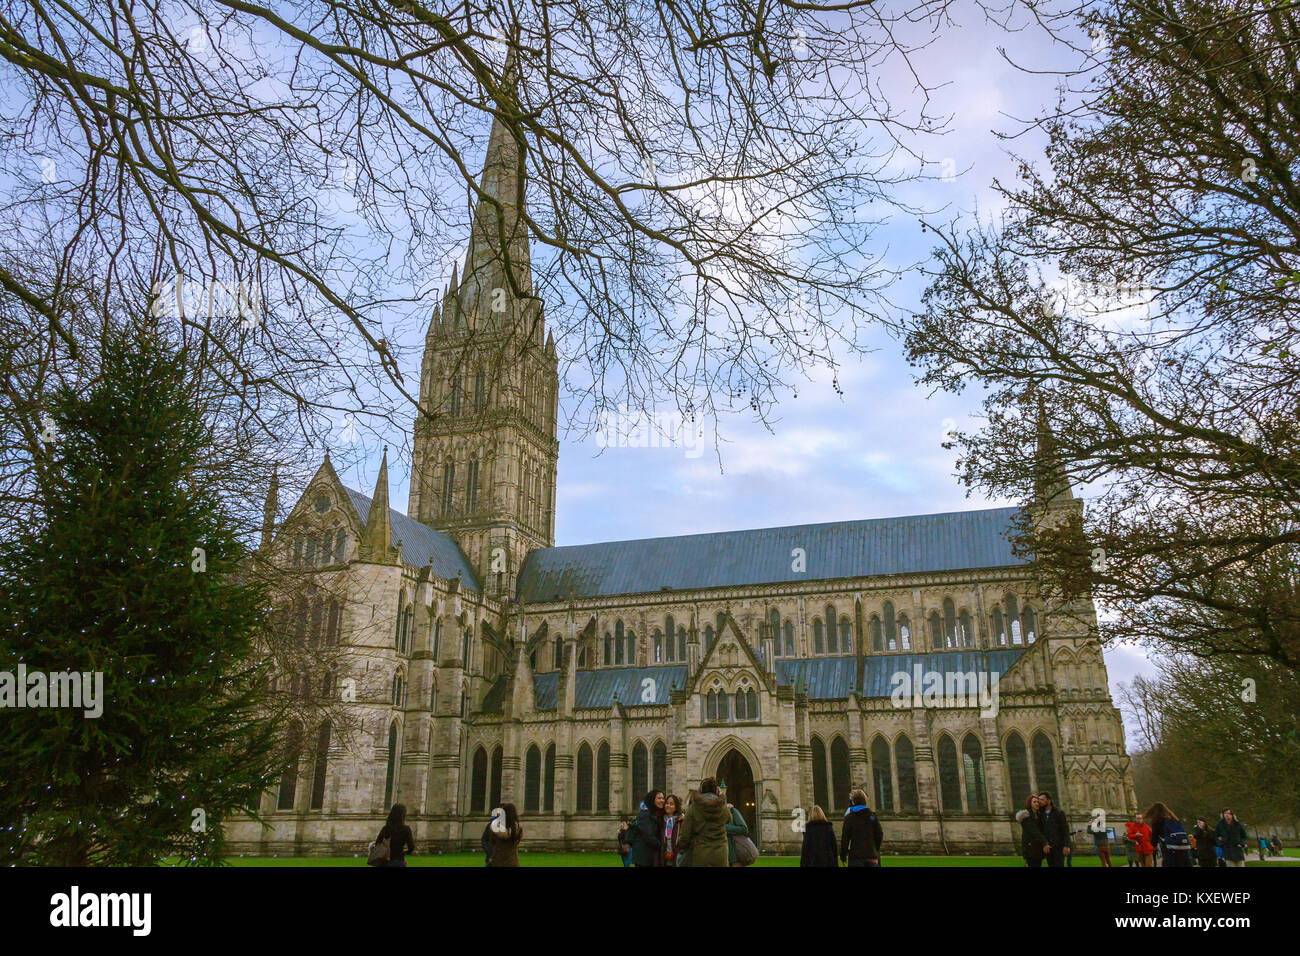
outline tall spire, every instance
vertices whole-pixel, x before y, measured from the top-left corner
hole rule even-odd
[[[1037,446],[1034,464],[1034,494],[1037,501],[1042,504],[1051,504],[1060,499],[1072,499],[1074,495],[1068,481],[1060,474],[1061,458],[1058,442],[1049,422],[1044,402],[1040,398],[1038,403],[1037,418]]]
[[[524,182],[522,165],[525,150],[502,119],[502,114],[518,116],[519,110],[516,96],[518,72],[512,48],[507,58],[502,82],[503,100],[497,102],[479,187],[459,295],[462,306],[479,317],[481,325],[501,324],[504,315],[516,321],[521,315],[511,307],[516,287],[524,296],[532,294],[530,249],[526,225],[521,216]]]
[[[392,546],[392,530],[390,514],[387,463],[387,449],[385,446],[382,460],[365,526],[359,540],[359,559],[371,563],[395,563],[396,555]]]

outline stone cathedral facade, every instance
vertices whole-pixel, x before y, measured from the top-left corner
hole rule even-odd
[[[304,675],[303,693],[325,693],[347,717],[348,734],[329,725],[295,728],[297,762],[262,803],[262,822],[246,818],[227,823],[227,837],[236,853],[307,855],[364,852],[392,803],[404,802],[420,852],[474,848],[494,805],[516,803],[526,827],[525,849],[613,849],[616,827],[651,786],[684,796],[707,775],[722,777],[763,852],[799,852],[799,820],[816,803],[836,820],[854,786],[866,789],[883,822],[887,852],[1015,852],[1019,830],[1012,817],[1031,790],[1049,789],[1078,826],[1099,806],[1115,817],[1136,809],[1122,723],[1112,700],[1092,612],[1054,615],[1035,583],[1033,564],[1013,554],[1006,535],[1014,508],[555,547],[557,353],[533,289],[528,243],[517,212],[522,201],[518,153],[503,126],[492,131],[463,273],[454,275],[426,334],[407,513],[390,506],[386,453],[370,497],[341,483],[328,458],[278,526],[274,489],[267,505],[263,552],[320,585],[314,602],[286,610],[305,645],[328,657],[328,673]],[[1048,482],[1040,490],[1049,518],[1081,507],[1068,487]]]

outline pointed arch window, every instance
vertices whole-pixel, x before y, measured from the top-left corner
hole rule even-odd
[[[840,618],[840,653],[845,654],[849,654],[853,653],[852,624],[847,616]]]
[[[531,745],[527,750],[525,760],[524,807],[526,811],[538,812],[541,808],[541,753],[537,745]]]
[[[593,753],[590,745],[585,742],[579,748],[577,760],[577,812],[582,813],[590,813],[592,809],[592,795]]]
[[[452,374],[450,389],[450,415],[453,417],[459,416],[461,409],[463,384],[462,373],[460,369],[456,369]]]
[[[890,756],[890,747],[883,737],[877,735],[871,744],[871,760],[873,787],[873,796],[876,808],[885,811],[893,811],[893,795],[892,772]]]
[[[393,676],[392,691],[392,702],[393,706],[398,707],[404,706],[404,680],[402,671],[399,667]]]
[[[940,650],[944,648],[944,642],[942,620],[940,615],[936,610],[930,614],[929,621],[931,650]]]
[[[467,468],[466,503],[466,513],[475,514],[478,510],[479,484],[479,463],[477,458],[471,458],[468,463]]]
[[[812,766],[814,803],[825,808],[830,806],[827,796],[828,790],[826,749],[820,737],[812,737]]]
[[[707,655],[709,651],[712,647],[715,641],[714,631],[712,625],[706,625],[704,629],[704,653]]]
[[[1061,798],[1055,770],[1055,758],[1053,745],[1049,738],[1042,732],[1038,730],[1033,737],[1031,746],[1034,774],[1038,791],[1047,791],[1056,799]]]
[[[561,637],[557,635],[553,643],[553,668],[558,671],[563,667],[563,642]]]
[[[786,620],[784,624],[784,656],[789,657],[795,656],[794,626],[791,620]]]
[[[286,741],[286,751],[289,757],[288,764],[281,777],[276,810],[294,810],[302,745],[302,729],[296,722],[290,726]]]
[[[813,653],[817,655],[821,655],[825,653],[825,642],[822,622],[820,618],[814,618],[813,625],[814,642]]]
[[[959,619],[959,634],[961,646],[965,648],[972,648],[975,646],[974,631],[971,617],[968,611],[964,609],[960,612]]]
[[[485,376],[483,370],[477,370],[474,377],[473,396],[473,404],[475,413],[480,413],[486,408],[486,399]]]
[[[883,622],[884,649],[892,652],[898,649],[897,640],[897,624],[894,605],[889,601],[885,601],[882,608]]]
[[[627,632],[626,641],[627,646],[626,657],[627,663],[631,665],[637,663],[636,636],[635,632],[630,630]]]
[[[328,768],[328,752],[330,740],[330,724],[327,720],[320,727],[316,744],[313,775],[313,783],[310,804],[310,810],[319,810],[323,808]]]
[[[1005,597],[1007,628],[1013,645],[1023,645],[1023,640],[1019,611],[1018,600],[1014,594],[1007,593]]]
[[[388,750],[384,805],[385,810],[393,804],[393,797],[399,758],[399,743],[398,724],[395,719],[390,725],[388,737]]]
[[[491,770],[490,797],[491,807],[495,808],[501,805],[502,799],[503,749],[499,744],[493,751],[491,759]]]
[[[849,806],[848,799],[852,787],[847,743],[842,737],[836,736],[832,742],[830,753],[831,758],[832,800],[836,809],[845,809]]]
[[[685,627],[678,626],[677,632],[678,658],[679,662],[685,662],[687,659],[687,653],[686,649],[687,643],[687,637]]]
[[[873,614],[868,625],[869,640],[871,649],[878,652],[883,651],[883,628],[880,619]]]
[[[629,797],[631,803],[630,810],[636,811],[643,796],[649,789],[649,775],[648,752],[644,744],[639,741],[633,747],[631,758],[631,791]]]
[[[346,563],[347,538],[345,530],[341,528],[337,532],[335,538],[335,563]]]
[[[326,647],[333,647],[339,644],[341,633],[341,621],[342,609],[339,603],[332,600],[329,605],[326,634]]]
[[[655,663],[660,663],[664,661],[665,648],[662,634],[657,628],[653,633],[652,641],[653,647],[653,654]],[[673,649],[671,643],[667,646],[667,661],[673,661]]]
[[[613,661],[613,638],[607,631],[604,637],[604,646],[603,663],[607,666],[611,665]]]
[[[670,647],[667,660],[672,661],[674,658],[674,640],[676,632],[674,619],[672,615],[666,615],[665,620],[665,632]],[[678,660],[685,663],[686,657],[683,651]]]
[[[626,646],[624,628],[623,622],[619,619],[615,624],[614,640],[615,664],[620,665],[624,664],[626,660],[625,653]]]
[[[774,608],[770,610],[768,617],[768,630],[773,643],[773,652],[774,656],[780,656],[782,652],[781,625],[780,613]]]
[[[908,651],[912,650],[912,644],[909,620],[906,614],[899,616],[898,620],[899,642],[902,650]]]
[[[957,622],[954,602],[949,596],[943,599],[943,605],[945,648],[954,649],[959,646],[956,628]]]
[[[470,800],[471,812],[484,812],[486,808],[488,765],[488,757],[484,748],[480,746],[475,749],[472,761],[471,774],[471,796]]]
[[[1022,617],[1023,629],[1025,636],[1026,644],[1033,644],[1037,639],[1037,624],[1035,612],[1031,608],[1026,607],[1023,612]]]
[[[667,747],[663,741],[656,741],[652,751],[652,785],[655,789],[667,790]]]
[[[449,459],[444,464],[442,493],[440,505],[442,516],[449,516],[453,511],[454,492],[456,479],[455,474],[455,462]]]
[[[900,810],[915,812],[919,805],[919,799],[915,765],[914,749],[909,737],[902,735],[895,742],[895,756],[897,768]]]
[[[1032,792],[1032,782],[1030,774],[1027,750],[1023,739],[1019,733],[1013,731],[1007,739],[1005,751],[1011,790],[1011,803],[1016,806],[1022,806],[1025,798]]]
[[[546,749],[544,764],[544,783],[543,788],[545,812],[554,812],[554,789],[556,758],[555,744],[551,742]]]
[[[961,790],[956,747],[952,738],[944,733],[940,738],[936,749],[938,758],[940,782],[941,808],[944,813],[959,813],[962,809]]]
[[[970,812],[981,812],[987,809],[986,791],[982,755],[982,748],[979,740],[974,733],[967,733],[963,741],[962,750],[963,769],[965,778],[967,807]]]
[[[991,625],[993,636],[993,643],[998,646],[1005,646],[1007,642],[1002,612],[1000,608],[996,607],[992,610],[991,619]]]
[[[607,742],[602,742],[597,750],[596,771],[596,808],[598,812],[608,812],[610,808],[610,748]]]

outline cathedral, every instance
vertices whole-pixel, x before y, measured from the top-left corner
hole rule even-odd
[[[285,611],[304,647],[319,648],[322,673],[302,685],[329,697],[347,725],[294,727],[293,764],[260,805],[260,821],[244,816],[225,824],[231,852],[260,855],[363,854],[393,803],[405,803],[419,852],[475,849],[492,809],[504,800],[518,806],[526,832],[524,850],[613,850],[616,828],[651,786],[684,797],[706,776],[720,777],[763,853],[798,853],[803,819],[815,803],[836,820],[854,787],[866,790],[883,823],[886,852],[1015,853],[1020,839],[1013,815],[1031,791],[1048,789],[1076,827],[1101,808],[1113,818],[1134,812],[1135,798],[1120,716],[1112,702],[1091,606],[1056,615],[1036,586],[1033,562],[1013,553],[1007,534],[1016,509],[1002,508],[556,547],[554,543],[558,368],[555,346],[533,287],[518,148],[500,123],[492,128],[463,270],[454,273],[426,332],[406,514],[390,504],[387,453],[370,494],[342,485],[328,458],[278,525],[275,488],[268,499],[261,551],[276,565],[303,571],[309,596]],[[1059,519],[1082,508],[1067,484],[1039,481],[1044,514]]]

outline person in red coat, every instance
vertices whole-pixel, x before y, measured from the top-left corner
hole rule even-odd
[[[1133,822],[1126,823],[1126,833],[1128,838],[1133,844],[1140,867],[1150,867],[1154,865],[1153,859],[1154,847],[1151,841],[1151,829],[1144,821],[1143,813],[1137,813]]]

